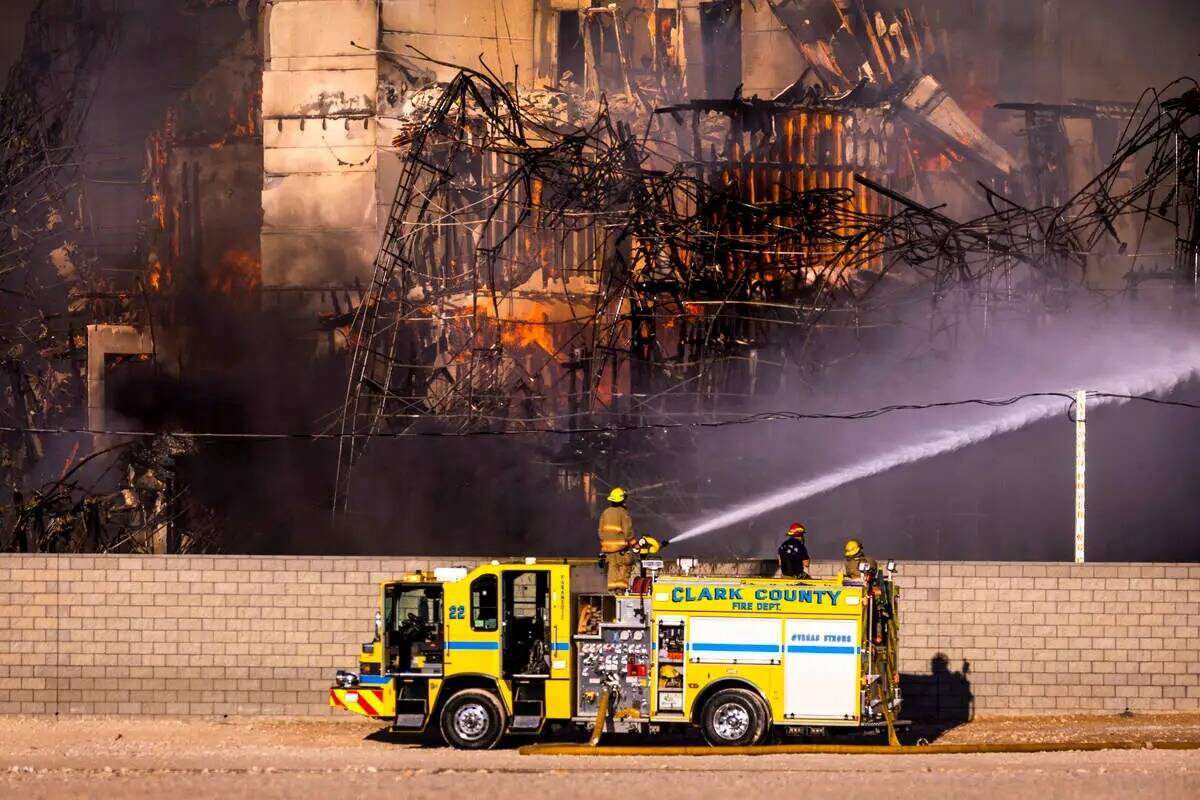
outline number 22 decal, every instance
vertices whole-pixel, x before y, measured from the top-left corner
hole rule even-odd
[[[461,605],[453,605],[448,607],[448,618],[452,620],[457,619],[465,619],[465,606]]]

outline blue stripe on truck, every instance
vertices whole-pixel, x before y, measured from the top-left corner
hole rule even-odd
[[[839,654],[854,655],[859,652],[858,648],[853,646],[831,646],[809,645],[787,645],[787,653],[826,654]]]
[[[720,652],[750,652],[779,654],[781,647],[776,644],[743,644],[721,643],[693,642],[688,645],[690,650],[697,651]]]
[[[499,650],[499,642],[480,641],[446,641],[446,649],[451,650],[471,650],[482,651]]]
[[[359,679],[360,685],[384,685],[390,683],[393,677],[387,676],[360,675]]]

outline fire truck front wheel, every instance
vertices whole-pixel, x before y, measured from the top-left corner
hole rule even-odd
[[[704,704],[701,715],[701,728],[706,741],[712,746],[747,746],[757,744],[761,741],[766,731],[767,720],[761,702],[750,690],[729,687],[716,692]]]
[[[501,739],[505,725],[505,714],[499,699],[493,693],[480,689],[465,689],[454,694],[442,705],[439,722],[440,730],[447,743],[458,749],[490,749]]]

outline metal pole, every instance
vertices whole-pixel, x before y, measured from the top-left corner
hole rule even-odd
[[[1086,492],[1086,390],[1077,390],[1076,395],[1076,455],[1075,478],[1075,538],[1074,557],[1075,563],[1085,563],[1085,516]]]

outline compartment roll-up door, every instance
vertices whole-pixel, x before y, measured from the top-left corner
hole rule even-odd
[[[692,617],[687,644],[687,659],[695,663],[755,663],[760,664],[779,663],[782,656],[782,619],[773,619]]]
[[[784,712],[786,717],[806,719],[852,719],[857,716],[859,697],[858,674],[859,650],[857,646],[857,620],[788,619],[785,628],[785,683]]]

